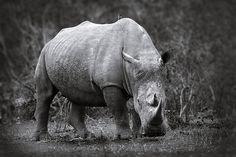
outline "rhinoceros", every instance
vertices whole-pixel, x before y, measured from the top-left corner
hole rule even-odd
[[[69,122],[80,136],[84,138],[94,135],[87,129],[84,121],[85,117],[85,106],[92,106],[98,107],[103,106],[108,106],[113,115],[116,126],[116,132],[115,137],[123,139],[132,137],[132,135],[159,136],[165,135],[166,129],[164,110],[166,105],[165,84],[165,77],[164,72],[165,64],[170,58],[168,53],[160,54],[155,47],[150,37],[144,28],[131,19],[124,18],[110,24],[97,24],[87,21],[83,22],[77,26],[63,29],[51,40],[45,45],[41,52],[35,72],[37,100],[35,115],[37,125],[34,137],[37,141],[48,136],[48,118],[50,103],[59,90],[72,104],[69,118]],[[131,107],[132,118],[134,122],[133,129],[130,128],[127,104]]]

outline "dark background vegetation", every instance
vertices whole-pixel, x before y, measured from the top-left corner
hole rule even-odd
[[[129,17],[136,21],[145,28],[151,37],[156,47],[161,53],[169,51],[171,55],[171,60],[167,65],[168,73],[168,88],[167,93],[168,101],[166,114],[170,123],[173,128],[181,124],[196,123],[200,125],[204,124],[206,119],[212,123],[222,119],[229,121],[236,119],[236,71],[235,67],[236,59],[236,1],[232,0],[181,0],[177,1],[171,0],[121,0],[117,1],[105,0],[33,0],[1,0],[0,3],[0,114],[0,123],[11,123],[33,119],[33,115],[36,101],[35,98],[34,72],[40,52],[43,46],[59,32],[62,28],[74,26],[86,20],[98,23],[112,23],[123,17]],[[51,119],[56,118],[62,111],[66,100],[59,95],[53,101],[51,112]],[[95,114],[107,114],[107,109],[101,110]],[[89,109],[88,113],[94,113],[90,111],[96,109]]]

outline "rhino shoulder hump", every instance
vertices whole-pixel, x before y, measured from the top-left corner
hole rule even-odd
[[[135,26],[140,25],[132,19],[128,18],[121,18],[123,19],[118,20],[124,24],[122,25],[128,26],[126,25],[130,25]]]
[[[129,18],[124,18],[120,19],[120,21],[124,21],[130,23],[136,23],[133,19]]]
[[[90,21],[85,21],[79,24],[80,26],[83,25],[91,23]]]

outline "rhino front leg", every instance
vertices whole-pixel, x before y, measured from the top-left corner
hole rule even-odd
[[[134,138],[141,137],[140,128],[141,130],[141,121],[139,116],[137,112],[136,112],[134,109],[130,111],[132,124],[133,125],[132,128],[133,136]]]
[[[76,131],[76,136],[78,136],[82,138],[88,138],[95,137],[94,134],[88,131],[85,124],[85,106],[83,106],[76,104],[72,103],[71,111],[70,112],[69,123]]]
[[[131,137],[132,135],[131,131],[129,126],[128,113],[126,105],[126,98],[124,94],[120,88],[114,87],[105,87],[103,90],[104,100],[105,98],[106,103],[110,109],[114,117],[116,125],[116,137],[114,138],[121,139],[127,139]]]
[[[141,122],[140,118],[138,114],[135,110],[134,107],[133,98],[130,98],[127,102],[126,104],[128,109],[131,121],[131,125],[133,136],[134,138],[141,137],[140,129],[141,127]]]

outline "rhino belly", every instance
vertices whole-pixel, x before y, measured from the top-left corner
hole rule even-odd
[[[70,100],[72,102],[76,103],[80,105],[89,106],[104,106],[105,102],[101,90],[90,82],[90,80],[84,80],[83,77],[85,77],[86,73],[84,72],[79,73],[75,74],[71,74],[74,72],[69,72],[73,70],[71,69],[64,69],[64,73],[60,66],[57,67],[59,68],[52,70],[54,71],[49,70],[47,71],[50,79],[51,81],[54,85],[62,94],[64,96]]]

